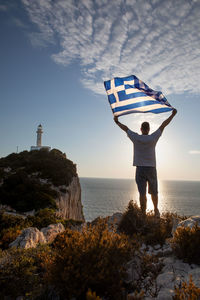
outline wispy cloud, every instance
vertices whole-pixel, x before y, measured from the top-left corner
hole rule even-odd
[[[51,42],[55,41],[59,43],[60,51],[51,55],[55,62],[66,66],[75,60],[79,60],[83,75],[82,83],[86,87],[98,93],[104,93],[102,81],[115,76],[121,76],[135,74],[156,90],[161,88],[165,94],[186,92],[185,91],[200,93],[199,79],[200,75],[200,58],[199,54],[200,36],[200,1],[184,0],[156,0],[82,0],[78,1],[72,0],[60,0],[56,1],[44,0],[21,0],[28,12],[31,20],[38,25],[39,33],[32,33],[31,37],[34,44]]]
[[[200,156],[200,150],[191,150],[190,149],[189,154],[193,154],[191,155],[195,154],[199,154]]]
[[[8,7],[6,5],[0,4],[0,11],[7,11],[8,9]]]
[[[27,29],[27,27],[25,23],[23,22],[18,18],[14,17],[12,20],[15,25],[24,29]]]

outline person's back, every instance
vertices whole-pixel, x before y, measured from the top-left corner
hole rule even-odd
[[[146,202],[147,204],[146,192],[147,182],[148,184],[148,191],[151,195],[152,201],[154,205],[155,216],[159,218],[160,214],[157,206],[158,204],[158,195],[157,180],[156,161],[155,148],[156,144],[164,129],[171,121],[177,112],[174,108],[171,116],[163,122],[159,128],[153,133],[149,135],[150,127],[148,122],[142,122],[141,128],[142,136],[130,130],[127,126],[123,124],[118,121],[118,117],[114,117],[114,120],[119,127],[126,132],[128,136],[134,144],[134,154],[133,165],[136,166],[136,181],[140,197],[140,204],[142,212],[145,216],[146,212]]]
[[[127,132],[127,134],[130,139],[133,142],[134,146],[134,154],[133,165],[136,166],[147,166],[156,167],[156,162],[155,147],[158,140],[161,135],[161,130],[159,129],[152,133],[153,134],[143,135],[145,134],[140,135],[134,132],[129,129]]]

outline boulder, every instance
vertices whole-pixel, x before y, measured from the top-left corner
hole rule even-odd
[[[160,290],[156,298],[158,300],[172,300],[173,298],[174,293],[174,289],[172,288],[173,289],[169,288],[164,288]]]
[[[161,287],[159,288],[164,288],[164,289],[168,288],[173,289],[174,285],[174,273],[173,271],[169,271],[164,273],[159,274],[156,280],[157,282],[157,286]]]
[[[34,248],[39,244],[50,243],[54,240],[57,235],[65,230],[64,226],[60,223],[56,224],[52,224],[47,227],[41,229],[41,231],[34,227],[30,227],[23,230],[21,234],[17,237],[15,241],[14,241],[8,246],[13,247],[23,248],[25,249],[30,248]]]
[[[191,228],[197,224],[199,227],[200,225],[200,216],[192,216],[192,217],[185,219],[187,220],[180,221],[179,219],[175,219],[174,222],[172,232],[172,234],[173,236],[177,228],[182,227],[180,226],[187,227]]]
[[[17,237],[15,241],[14,241],[8,246],[13,247],[18,247],[26,249],[28,248],[32,248],[36,247],[39,243],[45,243],[46,241],[46,240],[43,233],[38,230],[38,229],[34,227],[30,227],[25,229],[24,229],[21,234]]]
[[[64,231],[65,229],[63,225],[64,224],[59,223],[57,224],[52,224],[47,227],[41,229],[41,231],[43,234],[45,238],[48,243],[52,242],[58,234]]]

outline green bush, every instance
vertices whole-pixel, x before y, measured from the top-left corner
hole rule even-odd
[[[190,278],[189,283],[185,282],[182,282],[180,286],[175,286],[174,294],[176,294],[173,296],[173,300],[196,300],[200,299],[200,288],[196,287],[194,283],[193,284],[192,276],[190,276]]]
[[[7,178],[5,178],[4,182],[0,188],[0,197],[2,205],[3,204],[9,205],[18,211],[29,211],[34,209],[37,210],[41,208],[49,207],[56,208],[56,203],[54,199],[57,197],[57,192],[51,189],[50,185],[45,184],[41,184],[38,180],[30,178],[24,171],[20,170],[14,174],[12,174]]]
[[[125,270],[124,265],[130,258],[134,251],[132,246],[125,235],[121,235],[114,232],[109,231],[105,222],[101,221],[95,226],[86,226],[81,232],[68,229],[63,233],[57,236],[52,245],[56,254],[55,259],[49,270],[49,283],[54,286],[57,292],[65,299],[71,299],[72,297],[76,297],[76,299],[85,299],[86,292],[90,288],[100,296],[104,295],[111,299],[121,299],[120,294],[122,286],[122,281],[125,276]]]
[[[4,158],[0,158],[0,173],[3,183],[0,187],[0,203],[8,205],[20,212],[34,210],[32,209],[38,210],[45,207],[56,208],[55,198],[57,198],[58,193],[51,188],[51,184],[58,186],[62,192],[67,192],[63,185],[69,185],[71,182],[73,177],[77,177],[76,169],[76,165],[71,161],[67,159],[65,154],[56,149],[49,151],[45,149],[42,149],[38,151],[24,151],[17,154],[13,153]],[[47,184],[41,183],[41,179],[47,180]],[[3,169],[10,167],[10,172],[7,172]]]
[[[5,176],[9,176],[9,174],[5,175],[4,168],[10,167],[13,173],[22,168],[24,172],[28,174],[36,173],[41,178],[49,179],[54,185],[58,186],[65,185],[69,185],[73,177],[77,175],[76,170],[76,166],[73,162],[66,158],[66,155],[57,149],[53,149],[49,151],[45,149],[31,151],[30,152],[26,151],[21,152],[17,154],[13,153],[5,157],[0,159],[0,169],[2,173],[3,171]]]
[[[145,243],[150,244],[161,244],[165,243],[166,238],[170,237],[172,228],[172,222],[174,214],[169,213],[163,214],[161,218],[155,218],[152,212],[147,213],[145,218],[137,204],[132,201],[130,201],[126,210],[123,215],[120,223],[118,227],[118,230],[130,236],[140,235]]]
[[[177,257],[182,259],[187,262],[200,264],[199,248],[200,242],[200,228],[197,224],[191,228],[187,227],[183,227],[183,226],[176,229],[173,239],[171,241],[172,248]]]
[[[34,249],[12,249],[8,251],[4,251],[1,253],[0,262],[1,266],[0,271],[0,299],[3,299],[7,296],[16,299],[17,296],[23,296],[27,299],[32,299],[36,296],[41,294],[46,287],[45,272],[46,274],[46,266],[53,257],[53,253],[50,247],[46,246],[42,246]]]
[[[36,227],[39,229],[46,227],[51,224],[55,224],[64,221],[56,216],[56,212],[52,209],[48,208],[45,208],[40,210],[34,215],[36,216],[31,216],[27,217],[27,221],[28,219],[30,223],[31,222],[32,226],[31,224],[32,227]]]
[[[1,212],[0,215],[0,248],[5,249],[7,249],[10,243],[15,240],[20,233],[23,228],[29,227],[33,224],[32,223],[28,221],[28,220],[18,216],[12,215],[5,213]]]
[[[20,229],[31,226],[32,224],[33,223],[28,223],[30,222],[26,219],[22,217],[6,213],[7,212],[0,212],[0,233],[1,235],[1,231],[12,227],[19,227]]]

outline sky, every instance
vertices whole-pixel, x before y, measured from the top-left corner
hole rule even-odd
[[[36,128],[41,122],[43,129],[42,144],[65,152],[68,158],[76,163],[79,177],[130,178],[134,178],[135,169],[132,165],[133,155],[133,145],[126,135],[113,121],[113,117],[104,88],[103,82],[114,77],[128,76],[134,74],[155,90],[161,90],[171,105],[177,109],[178,113],[164,131],[156,147],[158,175],[160,179],[171,180],[200,180],[200,46],[200,0],[8,0],[0,0],[0,151],[0,158],[13,152],[29,150],[31,145],[36,145]],[[164,113],[157,115],[151,113],[141,114],[137,113],[120,117],[120,121],[139,134],[141,122],[146,121],[150,122],[151,132],[157,129],[171,113]]]

